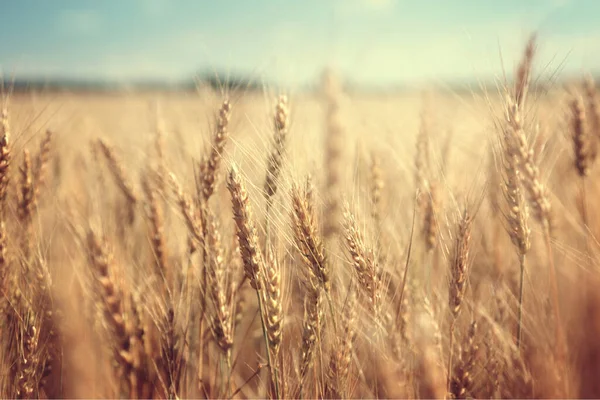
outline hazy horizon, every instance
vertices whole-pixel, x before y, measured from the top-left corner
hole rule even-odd
[[[590,0],[543,0],[491,2],[468,0],[455,4],[431,0],[416,3],[403,0],[311,0],[300,3],[283,0],[244,2],[231,0],[211,3],[182,0],[176,3],[165,0],[137,0],[129,2],[57,1],[26,0],[6,4],[0,17],[0,32],[5,39],[0,44],[0,65],[4,75],[24,79],[64,79],[118,82],[143,81],[179,82],[188,79],[199,71],[250,77],[293,87],[313,82],[326,66],[333,67],[356,84],[377,86],[469,80],[488,80],[502,75],[504,66],[508,74],[530,33],[537,32],[539,39],[539,73],[548,75],[563,74],[569,75],[600,71],[600,29],[593,15],[600,15],[600,3]]]

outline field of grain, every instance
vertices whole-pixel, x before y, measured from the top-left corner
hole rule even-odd
[[[600,100],[589,77],[570,85],[535,86],[535,41],[530,41],[512,79],[498,84],[498,89],[461,94],[432,90],[384,95],[345,93],[335,74],[325,73],[319,93],[224,91],[220,92],[65,94],[4,91],[0,129],[0,261],[1,297],[0,397],[15,398],[600,398],[600,262],[597,150],[600,143]]]

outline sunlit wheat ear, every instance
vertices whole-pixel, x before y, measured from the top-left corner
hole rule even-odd
[[[50,160],[51,153],[51,149],[53,134],[51,130],[47,130],[44,138],[41,142],[39,152],[36,158],[33,173],[33,184],[35,192],[35,197],[39,199],[39,193],[42,187],[44,186],[46,177],[46,170]]]
[[[432,181],[429,185],[428,193],[425,194],[425,206],[423,220],[423,235],[425,242],[427,251],[429,252],[435,249],[437,242],[437,237],[439,228],[438,225],[438,219],[437,215],[439,211],[439,195],[437,183]]]
[[[20,354],[18,364],[11,366],[18,371],[17,373],[16,386],[15,390],[18,398],[34,398],[39,396],[39,388],[38,381],[40,378],[38,369],[39,363],[40,332],[35,314],[32,309],[25,309],[22,318],[24,319],[21,330],[19,333],[20,338]]]
[[[267,246],[267,258],[265,263],[264,280],[264,285],[265,289],[263,293],[265,305],[265,318],[270,348],[273,358],[277,360],[282,337],[283,311],[281,285],[280,265],[274,250],[271,246]]]
[[[522,109],[529,91],[529,87],[531,78],[531,72],[536,49],[536,36],[534,33],[528,41],[521,61],[517,68],[514,91],[514,98],[516,106],[520,109]]]
[[[477,324],[475,321],[471,323],[468,334],[458,361],[454,369],[450,386],[450,392],[451,398],[458,399],[462,399],[471,398],[470,390],[472,389],[473,381],[473,373],[476,365],[478,346],[476,342]]]
[[[592,161],[590,150],[590,142],[586,128],[586,119],[585,110],[582,99],[577,95],[571,102],[570,106],[571,112],[571,123],[573,146],[575,157],[574,164],[579,176],[584,177],[588,175]]]
[[[61,361],[60,356],[61,350],[58,337],[58,332],[53,301],[53,282],[48,269],[47,260],[42,257],[33,259],[31,274],[28,278],[31,285],[29,288],[30,292],[27,296],[29,301],[33,303],[32,309],[36,311],[36,325],[39,331],[39,350],[36,356],[39,363],[37,370],[40,375],[38,386],[39,391],[43,390],[54,367],[58,367],[56,373],[61,374]]]
[[[450,270],[449,307],[451,315],[450,324],[450,339],[448,363],[447,373],[449,378],[452,373],[455,331],[455,327],[464,299],[468,278],[470,258],[471,237],[472,217],[467,209],[465,208],[456,227],[453,259],[451,261]],[[448,385],[450,381],[448,378]]]
[[[488,355],[488,360],[483,365],[488,374],[489,379],[480,386],[478,381],[474,381],[479,391],[474,394],[475,398],[498,398],[499,395],[502,377],[502,364],[501,356],[497,354],[498,350],[497,338],[491,328],[486,330],[481,342],[484,346],[482,350]],[[482,394],[477,395],[478,392]]]
[[[505,148],[503,157],[504,171],[504,181],[502,187],[507,206],[505,214],[508,232],[512,242],[516,247],[519,255],[525,255],[530,247],[530,230],[528,226],[528,208],[521,190],[521,183],[519,179],[518,160],[516,155],[511,153],[510,149]]]
[[[128,370],[125,378],[129,385],[129,391],[128,396],[131,398],[148,398],[150,393],[150,388],[148,380],[148,355],[145,350],[144,341],[146,334],[141,319],[141,310],[138,304],[139,300],[135,300],[134,296],[129,296],[128,317],[126,321],[126,332],[128,339],[128,348],[120,351],[120,355],[125,361]]]
[[[234,314],[234,293],[231,292],[232,287],[230,284],[231,272],[224,263],[223,252],[219,227],[213,215],[207,212],[207,236],[206,240],[208,251],[207,281],[209,294],[212,305],[212,328],[216,343],[223,352],[228,352],[233,345]]]
[[[330,284],[330,274],[323,242],[318,231],[318,221],[317,221],[311,195],[310,195],[312,188],[308,180],[303,190],[294,185],[291,190],[292,204],[292,211],[291,216],[295,242],[298,249],[305,263],[308,268],[309,274],[317,283],[327,290],[329,290]]]
[[[22,223],[27,225],[30,224],[33,213],[34,201],[34,196],[32,176],[32,171],[30,154],[28,150],[24,150],[23,155],[23,163],[20,169],[19,195],[18,204],[18,215],[19,219]]]
[[[108,162],[110,170],[114,178],[115,182],[127,200],[129,209],[128,211],[129,223],[133,223],[135,216],[135,208],[138,202],[138,196],[131,180],[127,174],[112,145],[111,145],[103,139],[99,139],[98,143],[104,155]]]
[[[23,152],[23,162],[19,172],[20,172],[18,192],[17,216],[21,224],[21,249],[23,253],[22,265],[23,269],[22,273],[25,278],[29,275],[31,259],[30,258],[33,247],[33,237],[34,233],[33,226],[33,214],[35,209],[34,196],[34,191],[32,179],[32,173],[31,160],[29,151],[26,148]]]
[[[276,325],[274,320],[268,321],[264,314],[269,312],[268,305],[264,303],[270,294],[265,297],[264,291],[270,289],[264,287],[264,273],[270,273],[266,269],[265,262],[259,246],[259,240],[251,207],[245,186],[235,164],[231,168],[228,176],[227,185],[231,196],[233,215],[235,223],[240,251],[244,266],[244,272],[252,287],[256,289],[263,332],[272,385],[275,395],[280,396],[279,387],[278,369],[274,357],[270,357],[273,349],[273,343],[270,338],[270,333],[276,341],[278,339],[277,335],[273,336]],[[268,280],[274,277],[269,275]],[[275,323],[270,327],[271,322]]]
[[[598,148],[600,145],[600,102],[597,93],[595,80],[590,76],[585,81],[586,114],[589,116],[588,121],[588,128],[590,139],[590,157],[592,160],[596,160],[598,153]]]
[[[301,385],[309,369],[312,365],[314,357],[314,352],[323,320],[323,299],[322,292],[319,288],[313,287],[307,290],[304,301],[304,313],[302,335],[300,353],[300,373]]]
[[[553,233],[553,215],[548,188],[542,181],[538,167],[540,154],[536,154],[536,148],[530,145],[523,120],[526,108],[526,100],[529,89],[529,83],[531,79],[531,73],[535,51],[535,35],[533,35],[528,42],[521,61],[517,70],[514,93],[506,98],[506,123],[508,132],[506,132],[504,145],[512,155],[516,155],[519,174],[519,178],[522,183],[535,219],[542,225],[546,246],[550,273],[554,313],[556,317],[556,331],[558,347],[563,349],[558,352],[564,352],[566,344],[560,321],[560,304],[557,279],[554,264],[551,237]],[[525,258],[524,255],[520,257],[522,274],[524,269]],[[522,312],[522,300],[520,302],[519,312]]]
[[[177,328],[175,312],[174,308],[169,305],[164,314],[160,316],[159,326],[161,330],[160,343],[160,356],[158,362],[158,368],[164,381],[161,383],[169,398],[175,398],[180,391],[181,376],[183,373],[182,335]]]
[[[528,223],[529,215],[528,208],[521,190],[521,181],[519,178],[520,172],[518,168],[519,159],[510,142],[510,137],[504,137],[502,152],[504,180],[502,187],[507,207],[506,206],[505,216],[507,224],[507,229],[512,242],[516,247],[519,259],[520,267],[519,309],[518,313],[517,346],[521,341],[524,284],[525,262],[525,257],[530,247],[530,231]]]
[[[103,240],[98,237],[96,233],[90,230],[87,239],[87,248],[89,260],[94,272],[95,287],[103,314],[110,333],[111,345],[113,352],[115,361],[119,366],[117,372],[119,379],[127,375],[131,367],[129,361],[124,357],[122,352],[126,352],[129,347],[129,339],[123,314],[123,294],[116,285],[111,275],[111,270],[114,266],[111,253],[107,248]]]
[[[450,289],[449,306],[453,320],[457,318],[460,312],[465,293],[468,276],[468,271],[470,260],[471,236],[472,218],[468,210],[464,209],[460,220],[458,223],[455,235],[454,255],[451,262]]]
[[[165,318],[166,310],[161,311],[160,305],[164,304],[163,299],[158,297],[153,296],[134,296],[135,304],[137,307],[137,311],[132,311],[135,318],[139,320],[139,326],[143,333],[143,342],[144,352],[148,360],[149,369],[151,370],[150,375],[154,377],[159,374],[160,368],[157,362],[161,356],[161,326],[159,320]]]
[[[281,173],[281,170],[286,149],[286,144],[289,127],[289,116],[288,101],[286,96],[282,95],[279,98],[276,106],[274,120],[274,131],[272,147],[267,163],[267,169],[264,187],[264,192],[267,203],[267,208],[269,208],[277,191],[279,177]]]
[[[244,265],[244,272],[250,283],[254,289],[260,289],[260,285],[261,281],[259,277],[264,260],[260,249],[258,236],[255,224],[254,217],[246,189],[238,170],[236,166],[232,165],[228,177],[227,184],[231,197],[233,213],[241,255]]]
[[[552,210],[547,187],[541,182],[539,170],[534,159],[534,154],[530,147],[521,122],[519,112],[514,105],[509,107],[511,115],[509,117],[513,136],[510,140],[509,146],[518,159],[518,166],[522,183],[527,192],[529,201],[534,211],[534,215],[539,222],[547,229],[552,228]]]
[[[226,98],[223,102],[218,112],[216,120],[216,130],[214,136],[210,153],[206,159],[201,163],[200,170],[201,175],[200,178],[201,193],[202,197],[206,202],[211,197],[215,190],[217,176],[221,162],[224,150],[229,134],[229,125],[231,110],[231,103]]]
[[[359,229],[354,216],[350,211],[346,203],[344,213],[344,225],[345,231],[344,235],[346,246],[357,280],[360,290],[364,293],[370,304],[371,309],[377,316],[380,310],[381,291],[381,284],[379,274],[379,267],[373,249],[366,246],[363,233]]]
[[[6,201],[9,182],[9,171],[11,151],[9,146],[10,128],[7,108],[3,107],[1,111],[0,120],[0,293],[3,298],[7,298],[10,271],[8,269],[8,240],[5,218]],[[1,303],[0,311],[4,311],[4,305],[2,300]]]
[[[377,227],[380,227],[381,223],[381,201],[382,191],[384,187],[384,181],[382,168],[380,159],[377,154],[373,153],[371,158],[370,179],[370,185],[372,209],[371,214]]]
[[[541,180],[535,153],[529,142],[523,123],[523,113],[525,102],[529,88],[529,82],[531,78],[531,70],[535,53],[535,34],[529,40],[517,70],[514,93],[506,98],[506,121],[509,131],[507,144],[511,150],[518,158],[518,167],[521,173],[521,178],[535,217],[542,225],[546,231],[550,232],[552,225],[552,210],[547,187]]]
[[[156,188],[151,182],[150,177],[146,176],[143,182],[143,187],[148,205],[148,215],[150,230],[150,238],[154,255],[155,272],[162,282],[164,277],[167,289],[171,289],[172,276],[172,272],[168,266],[167,259],[167,250],[164,226],[163,210],[159,203]],[[159,184],[158,179],[155,184]]]
[[[7,291],[8,293],[8,287],[10,272],[8,268],[9,267],[8,250],[8,240],[6,228],[6,224],[2,215],[0,215],[0,293],[4,298],[8,298]],[[0,313],[3,309],[2,301],[0,301]]]

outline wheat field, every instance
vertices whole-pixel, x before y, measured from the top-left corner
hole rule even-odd
[[[529,40],[513,76],[490,89],[459,94],[435,89],[397,94],[345,93],[336,74],[325,73],[318,93],[288,93],[270,87],[260,92],[233,89],[192,93],[57,93],[4,91],[0,129],[0,276],[2,295],[0,397],[9,398],[600,398],[600,269],[600,213],[595,196],[600,194],[595,163],[600,139],[600,99],[590,78],[543,86],[536,77],[535,39]]]

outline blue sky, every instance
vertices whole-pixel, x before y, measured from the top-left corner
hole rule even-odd
[[[21,77],[67,77],[117,80],[148,79],[180,80],[199,70],[212,70],[249,73],[254,77],[292,85],[308,82],[317,77],[324,66],[331,65],[356,81],[368,84],[462,80],[470,77],[487,78],[501,75],[503,62],[510,70],[531,30],[539,31],[540,56],[537,66],[547,72],[580,73],[600,70],[600,1],[590,0],[321,0],[20,0],[3,2],[0,17],[0,65],[5,75]]]

